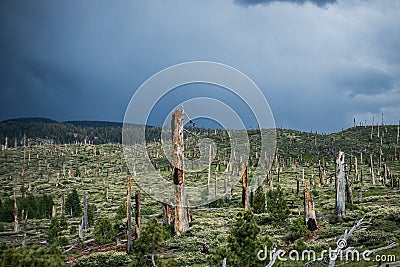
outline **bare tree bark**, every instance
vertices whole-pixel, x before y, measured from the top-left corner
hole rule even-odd
[[[345,215],[345,170],[344,159],[345,155],[343,151],[339,151],[338,156],[336,162],[336,211],[335,211],[337,215],[341,216]]]
[[[174,184],[175,206],[175,218],[174,229],[176,234],[179,235],[182,233],[187,231],[189,227],[189,219],[188,202],[185,187],[184,175],[183,166],[183,154],[184,150],[183,141],[183,120],[184,112],[182,106],[182,110],[175,110],[172,115],[171,129],[172,131],[173,157],[173,172]]]

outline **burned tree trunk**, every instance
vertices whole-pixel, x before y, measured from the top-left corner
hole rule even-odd
[[[248,190],[248,173],[247,166],[245,166],[243,170],[242,177],[242,203],[245,211],[248,211],[250,208]]]
[[[318,228],[314,206],[314,203],[311,195],[308,189],[306,180],[305,182],[304,180],[304,198],[305,218],[305,222],[309,230],[312,231],[317,230]]]
[[[336,162],[336,208],[335,213],[340,216],[346,215],[345,214],[345,169],[344,152],[340,151],[339,150],[338,156]]]
[[[184,112],[182,107],[182,110],[175,110],[172,115],[171,129],[172,131],[173,157],[173,174],[174,184],[175,206],[175,217],[174,230],[177,235],[187,231],[189,227],[189,219],[188,202],[185,187],[184,175],[183,166],[183,153],[184,149],[183,142],[183,120]]]
[[[135,194],[135,219],[136,223],[135,227],[136,237],[138,239],[140,235],[141,220],[141,216],[140,209],[141,209],[140,205],[140,192],[138,189]]]
[[[127,246],[126,250],[128,254],[129,253],[131,249],[132,245],[132,231],[131,220],[132,216],[131,203],[131,178],[132,177],[128,176],[127,187],[127,196],[126,205],[127,223]]]

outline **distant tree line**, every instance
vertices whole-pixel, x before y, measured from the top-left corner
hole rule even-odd
[[[97,121],[75,121],[59,122],[44,118],[25,118],[21,119],[16,119],[0,121],[0,143],[5,144],[6,137],[8,138],[7,143],[7,147],[21,146],[35,144],[65,144],[79,142],[85,142],[95,144],[122,143],[122,123]],[[157,126],[146,126],[145,131],[145,138],[146,142],[161,141],[161,127]],[[133,140],[142,140],[138,136],[143,134],[141,125],[133,125],[132,130]],[[207,132],[213,132],[214,130],[196,127],[184,127],[193,132],[199,134],[203,134]]]

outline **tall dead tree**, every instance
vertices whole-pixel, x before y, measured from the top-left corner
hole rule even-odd
[[[140,197],[140,190],[137,190],[135,194],[135,221],[136,223],[135,228],[136,238],[138,239],[140,235],[141,221],[141,215],[140,208],[141,210]]]
[[[127,253],[129,253],[131,249],[132,245],[132,227],[131,223],[132,219],[131,200],[131,178],[132,177],[128,176],[127,185],[127,196],[126,205],[127,223],[127,245],[126,249]]]
[[[86,191],[84,191],[83,194],[83,206],[84,208],[83,213],[84,211],[83,218],[83,227],[84,231],[87,231],[89,227],[88,226],[88,219],[87,202]]]
[[[16,194],[14,190],[14,232],[18,232],[20,228],[19,229],[18,214],[18,208]]]
[[[244,166],[242,176],[242,203],[245,211],[248,211],[250,208],[249,200],[248,187],[248,171],[247,166]]]
[[[179,235],[182,233],[187,231],[189,227],[189,216],[188,203],[185,186],[183,166],[183,154],[184,150],[183,141],[183,123],[184,111],[182,106],[182,110],[175,110],[172,115],[171,127],[172,133],[173,157],[173,173],[174,185],[175,207],[175,218],[174,229],[176,234]]]
[[[209,148],[209,154],[208,169],[208,178],[207,182],[208,190],[210,190],[209,186],[210,188],[211,172],[211,168],[212,152],[212,146],[210,143]]]
[[[385,162],[383,165],[383,182],[382,180],[383,186],[386,186],[388,175],[388,168]]]
[[[305,222],[309,230],[312,231],[317,230],[318,228],[314,206],[314,203],[311,195],[307,186],[307,181],[304,181],[304,198],[305,218]]]
[[[321,165],[321,161],[319,160],[318,168],[319,172],[319,183],[320,185],[324,185],[325,183],[324,179],[324,175],[323,170]]]
[[[372,184],[375,185],[375,179],[373,165],[373,156],[371,152],[370,157],[370,168],[371,176]]]
[[[339,150],[338,156],[336,160],[336,208],[335,213],[340,216],[346,215],[345,214],[345,162],[344,160],[345,156],[344,152],[340,151]]]
[[[354,162],[355,172],[355,176],[357,181],[359,181],[358,165],[357,158],[356,156]]]
[[[351,210],[353,210],[353,205],[352,188],[352,182],[349,176],[347,175],[345,175],[346,185],[346,198],[348,203],[349,203]]]

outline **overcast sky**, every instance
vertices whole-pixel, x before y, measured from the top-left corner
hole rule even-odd
[[[129,101],[136,89],[150,76],[167,67],[179,63],[196,60],[215,61],[230,65],[248,75],[261,89],[270,104],[278,127],[329,132],[352,126],[354,116],[358,121],[371,123],[373,114],[379,123],[383,111],[386,123],[397,124],[400,118],[400,0],[321,0],[307,1],[303,0],[281,1],[266,0],[156,1],[126,1],[36,0],[32,1],[2,0],[0,4],[0,119],[39,116],[60,120],[97,120],[122,121]]]

